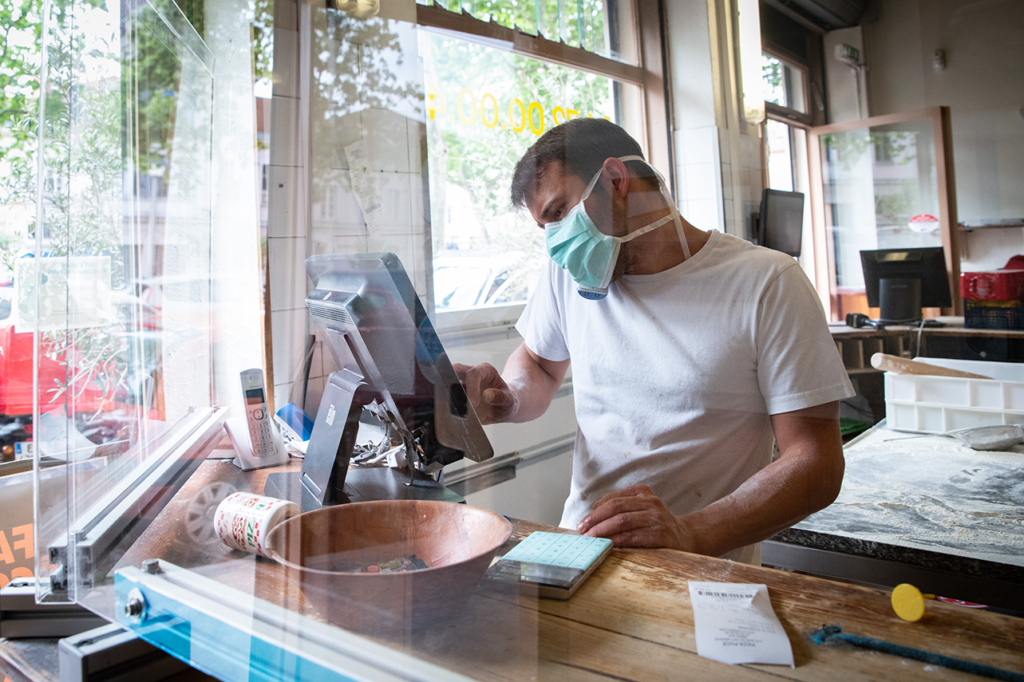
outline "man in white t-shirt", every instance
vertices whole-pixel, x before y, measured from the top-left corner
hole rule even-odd
[[[512,204],[527,210],[545,232],[550,261],[517,326],[524,339],[500,374],[492,365],[456,366],[482,422],[525,422],[544,414],[572,363],[577,423],[572,482],[560,525],[588,535],[612,538],[616,546],[665,547],[758,563],[758,542],[833,502],[839,491],[844,469],[837,402],[855,394],[830,335],[818,297],[795,259],[716,231],[703,232],[681,219],[658,173],[643,160],[639,146],[621,128],[602,119],[576,119],[549,130],[520,160],[512,183]],[[773,443],[778,443],[779,457],[772,462]]]

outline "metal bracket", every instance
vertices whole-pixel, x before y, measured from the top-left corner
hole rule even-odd
[[[76,604],[63,602],[45,603],[36,603],[36,578],[16,578],[0,590],[0,638],[11,639],[45,637],[66,637],[107,624],[107,620]]]
[[[68,537],[64,537],[48,546],[50,562],[58,565],[49,589],[54,596],[68,600],[67,590],[74,590],[76,585],[67,586],[67,580],[75,580],[78,585],[90,588],[100,583],[131,543],[139,536],[201,463],[206,454],[220,436],[222,423],[227,413],[225,409],[215,407],[197,411],[182,424],[179,437],[164,444],[140,467],[80,516],[68,530],[68,536],[73,539],[76,553],[74,574],[67,570],[71,559],[67,554]]]
[[[153,681],[166,679],[189,669],[186,664],[147,643],[131,632],[116,624],[108,624],[58,641],[58,651],[60,682],[129,682],[142,679]]]

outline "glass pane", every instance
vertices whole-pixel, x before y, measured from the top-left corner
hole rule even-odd
[[[41,3],[22,3],[5,12],[2,22],[5,33],[4,47],[0,54],[0,73],[4,83],[0,90],[0,425],[0,463],[30,459],[33,381],[33,347],[32,324],[16,325],[15,272],[16,261],[34,254],[35,186],[37,160],[38,74],[41,50],[40,37],[35,30],[41,21]],[[7,580],[12,565],[0,570],[0,584]],[[16,510],[21,519],[31,509]]]
[[[762,54],[762,67],[764,82],[765,100],[802,113],[806,113],[804,85],[804,71],[786,62],[768,54]]]
[[[311,159],[311,213],[314,254],[345,252],[394,252],[407,269],[417,292],[425,298],[430,280],[423,264],[429,261],[429,236],[425,231],[425,137],[422,78],[417,65],[417,32],[414,24],[380,17],[362,20],[341,12],[319,9],[313,12],[311,58],[313,91],[311,97],[311,138],[314,142]],[[304,368],[300,357],[288,376],[300,376]],[[298,324],[305,325],[307,316],[303,308]],[[300,259],[295,267],[304,272]]]
[[[66,485],[40,488],[37,513],[39,543],[37,577],[55,579],[39,589],[60,592],[66,579],[68,598],[74,599],[107,569],[74,555],[88,519],[152,462],[159,446],[185,418],[211,405],[210,261],[212,62],[204,45],[173,4],[160,9],[172,13],[170,23],[152,5],[117,5],[75,7],[77,19],[57,8],[47,19],[48,66],[42,149],[46,163],[35,257],[18,259],[15,269],[17,324],[38,329],[39,390],[34,432],[40,455],[39,470],[67,467]]]
[[[261,290],[259,298],[262,310],[267,298],[265,288],[267,280],[266,269],[268,260],[266,250],[269,216],[269,203],[271,123],[273,84],[273,56],[274,38],[273,21],[274,5],[273,0],[253,0],[249,7],[252,12],[251,32],[252,36],[253,91],[256,113],[256,190],[259,203],[260,243],[260,276]]]
[[[426,80],[428,153],[431,184],[432,249],[434,260],[434,303],[437,311],[484,307],[526,301],[545,261],[543,234],[525,212],[513,212],[508,196],[515,163],[545,130],[574,117],[603,117],[620,124],[641,140],[635,117],[627,117],[628,103],[639,101],[638,89],[606,78],[424,31],[419,42]]]
[[[937,220],[940,215],[932,119],[918,119],[913,121],[820,135],[820,142],[826,229],[832,238],[837,290],[841,293],[863,292],[864,284],[859,251],[864,250],[941,245],[941,231]],[[934,221],[923,218],[913,219],[919,216],[931,216]]]
[[[793,154],[791,132],[792,128],[788,125],[775,120],[769,119],[766,123],[766,141],[768,148],[768,164],[769,188],[786,191],[794,191],[794,175]]]
[[[632,29],[632,16],[629,2],[608,3],[604,0],[534,0],[518,3],[505,0],[443,0],[437,4],[453,12],[463,12],[478,19],[510,28],[518,28],[525,33],[542,36],[552,41],[559,42],[617,60],[636,64],[637,60],[633,49],[627,46]],[[434,0],[417,0],[419,4],[434,5]]]

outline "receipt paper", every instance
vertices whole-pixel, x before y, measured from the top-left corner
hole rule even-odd
[[[689,581],[689,590],[695,621],[697,653],[701,656],[729,664],[756,663],[795,666],[790,642],[771,605],[766,585]]]

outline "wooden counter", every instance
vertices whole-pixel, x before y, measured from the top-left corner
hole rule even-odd
[[[566,680],[772,679],[817,680],[969,680],[975,677],[884,654],[847,647],[814,644],[807,635],[825,624],[840,625],[844,632],[880,639],[1024,673],[1024,620],[930,601],[924,621],[907,623],[893,615],[887,592],[669,550],[616,550],[568,602],[540,599],[530,595],[478,589],[459,618],[438,627],[377,639],[396,649],[480,680]],[[267,471],[243,473],[224,460],[205,462],[125,557],[124,564],[135,564],[154,555],[182,566],[196,566],[207,577],[220,577],[239,590],[290,592],[273,562],[232,551],[196,531],[189,519],[203,511],[194,502],[228,488],[261,490]],[[797,668],[753,665],[731,666],[697,656],[687,580],[767,584],[774,609],[791,640]],[[33,645],[0,640],[0,666],[12,679],[57,680],[52,664],[33,668],[23,650]],[[514,538],[521,538],[542,526],[515,521]]]
[[[925,327],[893,325],[878,330],[872,327],[853,328],[841,323],[830,323],[829,329],[850,375],[880,373],[869,364],[872,354],[879,352],[900,356],[904,355],[1004,362],[1024,362],[1024,331],[969,328],[964,328],[962,318],[940,318],[946,325],[941,327]]]

